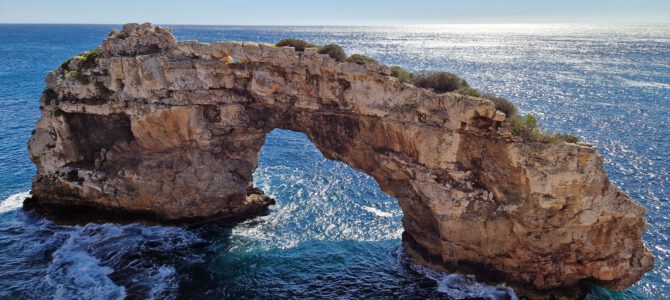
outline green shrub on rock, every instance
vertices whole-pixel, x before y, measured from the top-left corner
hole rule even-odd
[[[73,78],[85,84],[89,84],[89,78],[79,71],[77,70],[65,70],[61,76],[62,79],[69,78]]]
[[[513,103],[506,99],[501,97],[496,96],[492,94],[484,94],[480,96],[491,101],[495,104],[495,108],[505,113],[508,118],[513,116],[517,114],[518,111],[516,107]]]
[[[347,58],[347,56],[343,48],[338,45],[334,44],[329,44],[320,48],[318,53],[323,54],[327,54],[332,58],[339,62],[344,62]]]
[[[354,54],[347,58],[347,62],[352,63],[356,63],[362,65],[369,63],[372,63],[377,64],[379,63],[375,60],[369,57],[362,55],[358,54]]]
[[[504,112],[508,118],[516,115],[518,111],[515,105],[507,99],[497,96],[493,94],[486,93],[482,94],[477,90],[473,88],[469,87],[462,87],[455,91],[457,93],[468,96],[483,98],[487,99],[491,101],[495,104],[495,108],[500,111]]]
[[[93,50],[79,54],[76,56],[65,61],[60,67],[62,71],[61,78],[73,77],[85,83],[88,83],[88,78],[81,72],[84,70],[93,68],[97,65],[99,57],[102,55],[102,49],[98,48],[93,49]],[[70,68],[70,63],[76,58],[77,59],[73,69]]]
[[[530,114],[523,116],[515,116],[510,119],[510,122],[512,126],[512,133],[517,136],[521,137],[524,141],[547,143],[557,143],[561,141],[560,136],[553,134],[547,133],[542,131],[539,126],[536,118]]]
[[[92,50],[78,55],[82,58],[81,59],[78,64],[80,68],[85,69],[89,69],[95,67],[98,59],[102,53],[102,49],[98,48],[96,48]]]
[[[397,66],[393,66],[391,70],[391,76],[398,78],[400,82],[404,83],[408,83],[411,84],[413,79],[413,74]]]
[[[576,143],[581,141],[581,139],[577,136],[570,134],[561,134],[560,136],[563,141],[570,143]]]
[[[477,97],[482,97],[479,91],[476,89],[469,87],[462,87],[455,91],[457,93],[468,96]]]
[[[291,47],[295,48],[296,51],[303,51],[307,48],[314,48],[318,47],[317,45],[307,42],[303,40],[291,38],[287,38],[289,39],[283,39],[276,43],[275,45],[278,47]]]
[[[525,139],[529,139],[539,130],[537,124],[537,119],[533,116],[529,114],[523,116],[516,116],[509,119],[510,123],[512,127],[512,133],[517,136],[519,136]]]
[[[459,89],[469,87],[466,81],[462,79],[454,74],[447,72],[423,72],[413,78],[415,85],[424,88],[432,89],[435,93],[442,93],[455,91]]]
[[[545,132],[541,130],[535,117],[529,114],[522,116],[514,116],[508,120],[512,127],[512,132],[513,134],[522,138],[526,141],[546,143],[559,143],[563,142],[572,143],[576,143],[580,141],[579,137],[569,134],[554,134]]]

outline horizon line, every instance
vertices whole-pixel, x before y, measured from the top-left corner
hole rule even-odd
[[[670,25],[670,22],[583,22],[542,22],[496,23],[435,23],[413,24],[216,24],[172,23],[136,22],[114,23],[87,23],[47,22],[43,23],[39,22],[0,22],[0,25],[122,25],[132,23],[142,24],[147,23],[164,26],[240,26],[259,27],[263,26],[270,27],[322,27],[326,26],[335,27],[350,27],[354,26],[361,27],[400,27],[423,26],[437,26],[460,25]]]

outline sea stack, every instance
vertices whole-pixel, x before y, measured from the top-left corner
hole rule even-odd
[[[452,93],[439,94],[404,83],[392,76],[390,66],[339,62],[308,47],[303,51],[260,43],[176,41],[170,30],[148,24],[126,24],[121,31],[113,31],[100,48],[75,57],[48,74],[41,102],[41,117],[29,142],[31,160],[37,165],[29,206],[44,212],[82,211],[170,222],[242,217],[265,209],[273,201],[250,184],[266,134],[276,128],[304,132],[327,158],[339,160],[375,178],[382,190],[398,200],[403,211],[404,240],[409,252],[436,266],[480,268],[503,280],[526,283],[541,289],[574,285],[587,280],[615,289],[627,288],[653,267],[653,258],[640,239],[645,229],[644,208],[610,183],[603,167],[603,158],[587,143],[550,143],[526,142],[511,134],[506,116],[489,100]]]

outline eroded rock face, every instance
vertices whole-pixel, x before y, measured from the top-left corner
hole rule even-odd
[[[105,40],[98,58],[84,62],[81,56],[47,75],[47,86],[41,100],[42,116],[29,143],[31,158],[38,167],[33,184],[33,202],[36,208],[69,208],[84,207],[149,216],[164,220],[198,219],[217,216],[234,217],[264,209],[271,201],[250,186],[266,133],[277,127],[305,133],[327,158],[339,160],[374,177],[384,191],[398,199],[404,213],[405,242],[412,250],[448,266],[470,265],[496,272],[501,279],[527,282],[539,288],[573,285],[582,280],[592,280],[614,289],[626,288],[653,266],[651,255],[640,240],[645,228],[644,209],[610,183],[603,169],[603,160],[590,145],[525,143],[510,135],[504,116],[490,101],[456,94],[439,94],[399,82],[385,65],[340,63],[311,49],[302,52],[264,44],[232,42],[203,43],[175,40],[169,29],[131,23]]]

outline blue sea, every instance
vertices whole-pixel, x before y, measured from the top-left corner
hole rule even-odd
[[[35,213],[20,210],[21,202],[28,196],[35,169],[28,158],[27,141],[39,115],[38,102],[46,74],[71,56],[96,47],[115,25],[0,25],[0,299],[101,299],[142,298],[165,299],[185,298],[212,299],[232,298],[249,299],[277,298],[360,299],[515,299],[514,291],[504,286],[488,286],[466,276],[435,272],[416,265],[407,257],[400,242],[402,213],[395,199],[383,194],[373,179],[339,162],[326,160],[303,133],[276,130],[268,134],[253,181],[278,201],[267,213],[236,224],[210,224],[199,226],[165,227],[136,224],[89,224],[84,226],[58,225]],[[615,292],[593,286],[590,299],[670,299],[670,25],[460,25],[404,27],[272,27],[172,26],[175,36],[182,40],[218,41],[223,40],[273,42],[285,37],[298,37],[318,44],[337,43],[349,52],[368,55],[386,64],[399,65],[411,70],[447,70],[462,76],[474,87],[510,98],[523,112],[535,114],[547,130],[573,133],[598,147],[612,181],[647,208],[648,229],[644,238],[655,257],[656,267],[628,290]]]

